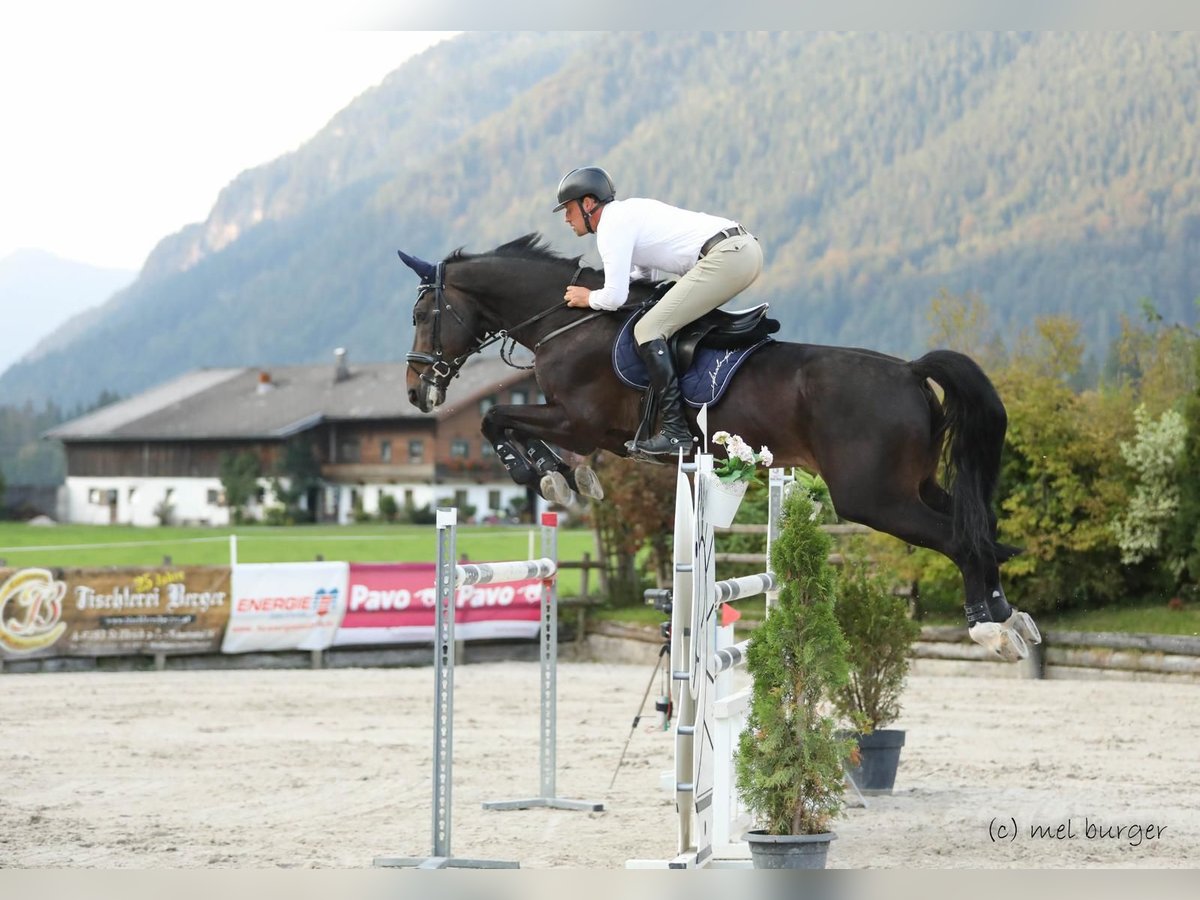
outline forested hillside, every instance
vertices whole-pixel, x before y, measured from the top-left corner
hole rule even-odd
[[[194,367],[327,360],[335,346],[348,346],[352,359],[399,359],[409,346],[414,281],[394,257],[397,247],[435,258],[461,246],[479,250],[538,229],[571,255],[590,250],[549,211],[560,174],[577,164],[599,163],[613,172],[621,196],[645,195],[738,218],[761,238],[767,268],[745,300],[771,299],[788,338],[861,345],[908,356],[926,348],[930,300],[942,290],[979,296],[1003,336],[1012,337],[1041,313],[1068,313],[1079,320],[1089,353],[1103,359],[1125,313],[1149,296],[1166,319],[1194,322],[1200,287],[1200,136],[1197,124],[1200,36],[1144,34],[476,34],[447,41],[401,67],[381,87],[362,96],[298,151],[238,177],[217,199],[209,220],[164,239],[139,279],[72,339],[0,376],[0,402],[90,403],[102,388],[127,395]]]

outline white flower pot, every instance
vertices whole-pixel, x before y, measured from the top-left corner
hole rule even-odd
[[[713,474],[705,474],[703,499],[707,521],[715,527],[728,527],[733,523],[742,499],[748,487],[748,481],[723,482]]]

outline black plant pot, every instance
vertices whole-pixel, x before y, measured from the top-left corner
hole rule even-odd
[[[837,837],[833,832],[810,835],[771,835],[761,831],[751,831],[745,834],[751,853],[754,869],[824,869],[830,842]]]
[[[866,734],[857,735],[860,761],[859,766],[848,766],[848,772],[858,790],[865,795],[892,794],[901,751],[905,741],[905,730],[882,729]]]

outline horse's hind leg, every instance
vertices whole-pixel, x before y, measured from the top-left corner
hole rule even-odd
[[[841,516],[894,536],[908,543],[939,552],[953,561],[962,574],[965,596],[964,608],[970,637],[1001,659],[1014,661],[1024,657],[1028,652],[1021,634],[1003,626],[1004,619],[997,619],[992,612],[989,570],[996,573],[994,584],[998,587],[998,568],[993,561],[985,560],[962,541],[954,539],[952,519],[948,511],[949,495],[939,488],[934,491],[923,485],[921,497],[898,495],[894,491],[873,493],[865,480],[836,486],[827,476],[834,505]]]
[[[1025,643],[1040,644],[1041,639],[1040,631],[1030,615],[1017,610],[1008,603],[1000,579],[999,560],[994,557],[983,562],[984,597],[991,620],[1005,628],[1016,632],[1017,636]],[[942,487],[931,480],[922,485],[921,494],[923,501],[939,512],[950,515],[953,498]],[[999,552],[1004,552],[1007,559],[1010,548],[996,542],[996,516],[990,513],[989,521],[993,544]]]

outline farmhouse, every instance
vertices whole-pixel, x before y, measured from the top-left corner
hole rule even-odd
[[[463,511],[473,506],[477,520],[506,516],[514,504],[527,500],[526,490],[512,483],[479,428],[483,413],[494,404],[541,402],[533,372],[514,368],[495,358],[478,359],[463,368],[443,407],[430,414],[421,413],[407,400],[406,363],[351,364],[340,349],[333,365],[201,369],[53,428],[45,436],[64,442],[68,474],[59,498],[58,519],[75,523],[155,525],[165,520],[177,524],[230,524],[220,474],[222,460],[249,453],[258,460],[259,492],[245,511],[258,519],[279,502],[272,491],[273,478],[302,459],[314,476],[299,505],[321,521],[348,523],[358,513],[377,514],[382,496],[391,495],[401,510],[449,503]]]

